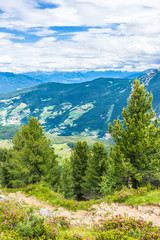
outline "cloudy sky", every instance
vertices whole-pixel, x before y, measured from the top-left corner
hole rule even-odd
[[[160,0],[61,0],[0,0],[0,71],[20,72],[35,71],[39,70],[46,71],[79,71],[102,70],[141,71],[150,68],[160,67]]]

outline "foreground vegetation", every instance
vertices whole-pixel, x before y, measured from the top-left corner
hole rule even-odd
[[[58,239],[79,240],[110,240],[114,239],[133,240],[139,239],[140,240],[158,240],[160,237],[160,228],[154,225],[150,222],[148,223],[141,219],[137,219],[131,218],[127,216],[120,216],[120,215],[113,217],[110,219],[103,219],[92,225],[89,229],[86,225],[72,226],[70,219],[66,218],[65,216],[57,217],[52,216],[44,218],[39,216],[39,208],[35,209],[23,204],[23,205],[17,202],[7,200],[0,203],[0,239],[7,240],[12,240],[10,239],[19,240],[23,239],[38,240],[54,240]]]
[[[114,194],[112,195],[108,195],[103,198],[99,199],[93,199],[89,201],[78,201],[71,199],[66,199],[60,194],[53,191],[48,187],[44,186],[42,182],[38,184],[30,185],[25,188],[11,189],[5,188],[5,193],[17,192],[21,191],[22,192],[26,195],[35,197],[39,200],[47,203],[53,206],[62,207],[64,207],[69,210],[76,211],[81,209],[83,210],[87,210],[93,207],[92,206],[92,205],[101,203],[102,202],[107,202],[108,204],[117,203],[123,203],[127,205],[135,206],[142,205],[160,205],[160,189],[150,189],[150,186],[146,187],[142,187],[137,189],[129,189],[125,187],[122,190],[114,192]]]

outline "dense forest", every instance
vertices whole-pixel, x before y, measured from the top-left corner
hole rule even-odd
[[[62,166],[59,165],[54,151],[50,146],[50,141],[46,139],[40,122],[34,117],[30,118],[28,125],[23,125],[21,130],[17,131],[13,139],[13,148],[8,150],[1,151],[1,175],[1,186],[9,188],[18,188],[39,182],[43,182],[55,191],[60,192],[67,199],[85,200],[101,198],[106,195],[111,194],[125,186],[129,188],[136,188],[149,185],[158,187],[160,183],[160,174],[159,170],[160,156],[160,129],[158,121],[152,108],[152,101],[153,97],[151,93],[149,94],[139,80],[135,80],[128,102],[127,108],[123,108],[122,116],[124,121],[118,119],[113,121],[113,125],[109,123],[109,132],[114,140],[115,145],[110,147],[109,153],[103,144],[98,142],[94,143],[91,150],[88,146],[87,142],[78,141],[73,150],[70,158],[65,160]]]

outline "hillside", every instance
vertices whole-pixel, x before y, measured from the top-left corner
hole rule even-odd
[[[8,72],[0,72],[0,94],[6,93],[14,91],[21,89],[32,87],[41,83],[42,83],[42,81],[38,79],[33,78],[23,74],[16,74]]]
[[[148,70],[147,70],[143,72],[131,72],[113,71],[109,70],[111,71],[96,71],[78,72],[73,72],[75,71],[69,72],[62,72],[64,71],[59,72],[55,71],[51,72],[45,72],[41,71],[24,73],[27,75],[33,78],[39,79],[43,81],[44,82],[50,82],[69,83],[79,83],[81,82],[90,81],[94,79],[103,77],[108,78],[124,78],[133,79],[143,74],[144,73],[150,71]]]
[[[47,83],[39,85],[33,88],[27,89],[24,91],[19,91],[13,94],[7,94],[7,97],[2,96],[0,102],[0,125],[19,125],[28,123],[28,118],[32,116],[37,117],[46,131],[60,135],[70,135],[79,134],[104,136],[107,131],[108,123],[116,118],[121,112],[124,105],[125,107],[131,88],[132,80],[123,79],[100,78],[93,81],[83,83],[73,84]]]
[[[17,126],[28,123],[28,119],[32,116],[37,117],[46,131],[48,131],[57,135],[68,136],[80,134],[86,136],[91,135],[93,136],[104,137],[108,129],[108,123],[111,122],[119,116],[121,120],[121,116],[122,108],[127,105],[127,101],[132,87],[133,80],[129,79],[98,78],[92,81],[74,84],[65,84],[52,82],[41,84],[35,87],[26,89],[5,95],[1,95],[0,106],[0,125],[7,126]],[[153,93],[153,107],[156,113],[158,118],[160,114],[160,105],[159,101],[160,97],[159,90],[160,72],[156,69],[140,76],[139,79],[143,81],[148,91]]]

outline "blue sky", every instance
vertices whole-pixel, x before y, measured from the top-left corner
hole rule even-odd
[[[95,0],[0,0],[0,72],[7,71],[18,73],[32,71],[79,71],[102,70],[141,71],[150,68],[157,68],[160,64],[160,1],[158,0]]]

